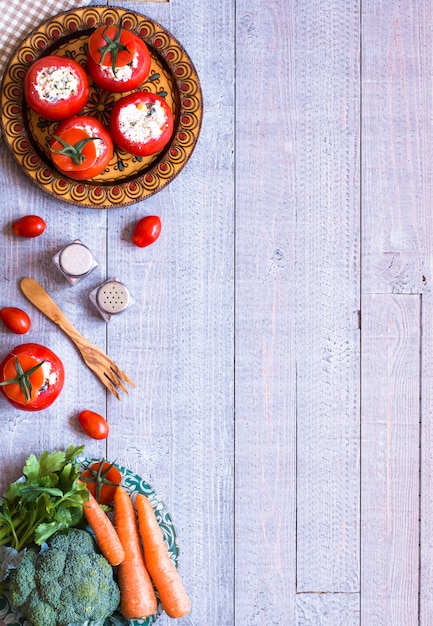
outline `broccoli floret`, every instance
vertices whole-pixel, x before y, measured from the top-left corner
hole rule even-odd
[[[58,532],[49,539],[48,544],[51,548],[63,551],[64,552],[69,552],[85,554],[95,552],[95,544],[92,535],[85,531],[73,529],[65,532]]]
[[[36,587],[35,574],[35,566],[38,556],[38,550],[29,548],[19,564],[18,568],[11,571],[10,580],[15,580],[14,584],[10,585],[9,591],[11,602],[14,606],[19,606],[23,605],[34,591]]]
[[[120,598],[119,588],[113,577],[113,569],[104,556],[98,553],[92,536],[85,530],[71,529],[65,532],[56,533],[48,542],[48,548],[39,552],[29,549],[17,568],[11,572],[8,579],[9,595],[12,606],[21,611],[34,626],[64,626],[75,623],[82,623],[90,620],[94,623],[103,624],[105,618],[113,613],[118,606]]]
[[[30,596],[26,603],[20,608],[24,615],[29,618],[34,625],[57,626],[57,610],[49,604],[41,601],[36,593],[35,595]]]

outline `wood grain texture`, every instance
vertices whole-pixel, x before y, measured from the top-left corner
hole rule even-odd
[[[236,160],[236,413],[236,539],[235,548],[237,573],[235,592],[236,624],[252,626],[268,623],[283,625],[294,622],[294,605],[296,554],[296,370],[294,366],[294,334],[293,277],[295,257],[295,217],[290,197],[295,176],[293,153],[291,147],[293,128],[290,85],[286,78],[291,72],[291,49],[293,9],[280,2],[261,3],[237,2]],[[287,15],[283,23],[279,18],[283,9]]]
[[[362,523],[361,554],[361,575],[362,585],[361,604],[362,626],[378,626],[402,624],[409,626],[418,624],[419,548],[419,515],[420,405],[419,401],[420,383],[420,297],[405,295],[365,295],[362,301],[362,407],[361,515]]]
[[[359,626],[360,614],[359,605],[360,597],[360,593],[322,593],[310,594],[297,594],[296,599],[296,626]]]
[[[297,394],[297,590],[301,592],[353,592],[359,590],[359,386],[359,331],[356,318],[359,307],[359,134],[359,6],[358,2],[332,3],[310,2],[298,7],[295,23],[293,55],[292,94],[295,124],[293,129],[295,176],[291,198],[292,211],[296,215],[295,358]]]
[[[294,591],[346,591],[357,590],[359,562],[358,543],[358,374],[359,332],[356,326],[358,271],[358,190],[356,182],[358,167],[359,94],[358,83],[359,19],[356,2],[330,7],[317,2],[287,6],[276,2],[252,8],[249,3],[237,3],[237,119],[236,268],[236,553],[238,577],[236,595],[238,624],[292,623],[294,619]],[[254,61],[259,50],[260,62]]]
[[[431,60],[433,17],[430,2],[422,0],[414,3],[372,2],[363,3],[363,98],[362,121],[363,152],[362,181],[362,281],[364,293],[392,293],[421,294],[420,307],[420,373],[414,372],[404,388],[396,381],[388,379],[388,389],[381,390],[384,396],[394,394],[405,398],[409,384],[419,385],[420,403],[420,459],[416,460],[415,423],[398,426],[398,437],[404,438],[404,429],[411,429],[411,439],[390,450],[394,455],[388,467],[388,492],[406,514],[405,521],[392,510],[392,535],[380,534],[381,549],[373,562],[369,552],[362,558],[369,582],[373,570],[380,593],[372,596],[370,587],[361,595],[367,608],[365,624],[370,624],[368,617],[374,614],[377,623],[419,623],[425,626],[433,622],[433,599],[431,591],[433,583],[431,531],[433,527],[432,488],[431,373],[432,369],[431,338],[431,304],[432,226],[431,213],[432,179],[431,169],[432,145],[431,111],[432,105],[432,79]],[[420,529],[415,525],[415,486],[407,484],[409,480],[416,482],[416,468],[420,477]],[[416,536],[420,531],[419,605],[415,592],[418,581],[416,569]],[[409,344],[407,326],[395,325],[395,332],[401,328],[401,343]],[[373,490],[370,476],[363,476],[363,489]],[[395,524],[400,525],[398,546],[394,546]],[[375,513],[374,524],[380,525],[381,511]],[[373,351],[370,357],[373,364],[377,354]],[[407,314],[397,312],[398,319]]]
[[[422,296],[421,326],[422,332],[421,357],[420,401],[421,418],[420,433],[421,437],[420,464],[420,603],[420,626],[427,626],[433,622],[433,483],[433,335],[433,306],[432,293],[428,283]]]
[[[362,203],[363,209],[363,289],[365,293],[421,293],[426,272],[431,273],[431,204],[432,178],[430,164],[432,153],[431,109],[432,105],[431,36],[433,17],[429,0],[423,0],[412,3],[363,2],[363,32],[362,73],[363,107],[362,111],[363,163]]]

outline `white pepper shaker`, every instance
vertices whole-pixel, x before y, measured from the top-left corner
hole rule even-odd
[[[116,278],[111,278],[94,289],[88,296],[105,321],[109,321],[112,316],[124,312],[132,303],[132,297],[127,287],[120,281]]]

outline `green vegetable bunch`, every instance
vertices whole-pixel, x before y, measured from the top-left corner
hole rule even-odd
[[[90,623],[94,626],[102,626],[106,618],[114,612],[118,606],[120,599],[119,589],[113,577],[113,569],[104,556],[97,552],[93,537],[85,530],[71,529],[54,534],[49,541],[46,549],[29,548],[17,568],[10,572],[7,585],[9,598],[12,606],[19,611],[35,626],[64,626],[76,624]]]
[[[88,498],[87,486],[80,481],[80,466],[75,458],[84,451],[84,447],[69,446],[67,450],[50,453],[45,451],[37,458],[33,453],[27,458],[23,471],[25,480],[12,483],[0,502],[0,546],[9,546],[18,551],[34,544],[40,545],[59,530],[77,526],[83,519],[83,504]]]

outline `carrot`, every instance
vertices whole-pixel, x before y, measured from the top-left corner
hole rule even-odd
[[[168,615],[173,618],[180,618],[189,613],[191,606],[190,600],[185,590],[179,574],[170,556],[164,540],[162,532],[155,515],[152,505],[147,497],[139,493],[136,498],[136,505],[138,516],[139,526],[144,552],[144,558],[147,569],[159,594],[162,606]]]
[[[114,496],[114,516],[116,529],[125,551],[125,558],[118,567],[118,583],[120,590],[120,611],[126,619],[143,619],[155,613],[157,606],[156,595],[150,578],[144,563],[141,547],[136,516],[133,504],[128,493],[120,485],[116,490]]]
[[[102,553],[112,566],[117,566],[124,559],[125,555],[124,549],[113,525],[103,509],[89,491],[89,499],[83,506],[83,511],[86,518],[95,535],[97,543]]]

